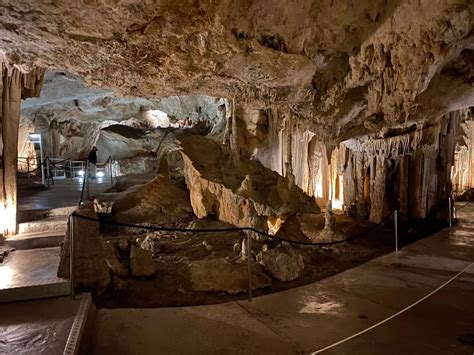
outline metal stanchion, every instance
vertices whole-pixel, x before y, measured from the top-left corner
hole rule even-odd
[[[394,221],[395,239],[395,244],[396,254],[398,254],[399,247],[398,246],[398,212],[396,209],[394,212]]]
[[[248,298],[249,302],[252,302],[252,275],[251,256],[251,233],[249,230],[247,233],[247,250],[248,270]]]
[[[49,160],[50,159],[46,158],[46,172],[47,186],[49,189],[50,185],[50,171]]]
[[[110,180],[112,186],[113,184],[113,172],[112,168],[113,170],[112,160],[110,157],[109,160],[110,158],[109,162],[110,176]]]
[[[86,180],[86,186],[87,198],[89,201],[90,197],[90,163],[88,162],[86,162],[86,173],[84,177]]]
[[[75,299],[75,250],[74,243],[75,245],[74,230],[74,216],[71,215],[69,219],[69,240],[70,246],[69,250],[70,254],[70,274],[71,294],[72,298]]]
[[[30,179],[30,168],[29,157],[26,158],[27,164],[27,178]]]
[[[448,199],[448,204],[449,220],[449,226],[452,227],[452,205],[451,196],[449,196]]]

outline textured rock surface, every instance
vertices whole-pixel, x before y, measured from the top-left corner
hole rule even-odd
[[[83,288],[100,292],[104,291],[110,283],[110,270],[106,260],[107,255],[101,235],[99,233],[99,224],[94,222],[78,218],[74,218],[74,238],[75,254],[76,286],[79,289]],[[70,275],[70,252],[70,228],[68,228],[61,250],[61,258],[57,276],[69,279]],[[98,218],[94,211],[92,203],[88,203],[81,206],[76,210],[78,214],[93,218]]]
[[[240,158],[233,154],[217,143],[204,137],[197,136],[179,137],[184,163],[184,174],[190,194],[191,203],[195,214],[200,218],[213,215],[222,221],[241,227],[254,227],[267,231],[269,218],[272,220],[280,217],[284,218],[297,212],[319,212],[318,208],[314,201],[295,185],[258,163]]]
[[[438,116],[472,103],[472,74],[464,58],[472,58],[472,2],[465,0],[418,1],[412,0],[386,2],[382,0],[353,2],[348,0],[313,2],[298,0],[290,4],[286,1],[185,1],[134,2],[105,0],[100,2],[72,3],[64,0],[52,2],[27,0],[20,2],[8,0],[2,3],[1,47],[4,56],[11,62],[66,69],[82,76],[91,84],[113,88],[127,95],[160,96],[205,92],[212,96],[225,96],[256,105],[272,102],[291,108],[298,114],[321,126],[327,134],[342,136],[348,131],[378,132],[377,124],[405,124],[412,119],[425,121],[428,112]],[[468,75],[462,74],[467,67]]]
[[[168,226],[179,226],[187,223],[195,218],[191,206],[188,192],[184,186],[180,186],[176,183],[161,176],[157,176],[147,183],[135,185],[117,193],[111,193],[100,197],[110,205],[113,201],[112,212],[106,217],[113,221],[138,224],[143,223]]]
[[[235,294],[248,291],[248,280],[247,263],[232,263],[225,259],[215,259],[213,260],[204,260],[191,263],[190,272],[191,283],[193,290],[207,292],[211,291],[216,292],[223,291],[230,294]],[[271,279],[263,273],[258,265],[254,265],[252,272],[252,289],[258,289],[271,286]]]
[[[134,245],[132,245],[130,253],[130,264],[131,274],[136,277],[151,276],[155,274],[155,269],[152,257],[152,251],[146,250]]]
[[[263,250],[257,255],[257,259],[259,262],[270,275],[280,281],[285,282],[292,281],[301,276],[304,269],[304,262],[302,257],[295,248],[286,243],[284,244],[280,244],[275,248],[267,250]]]
[[[200,95],[188,96],[174,96],[156,99],[148,99],[136,97],[119,97],[111,91],[89,87],[78,77],[62,71],[47,71],[40,98],[29,99],[22,102],[19,148],[22,157],[35,156],[28,141],[28,134],[32,132],[41,133],[44,156],[78,159],[84,159],[94,144],[99,147],[98,158],[100,163],[106,161],[108,157],[112,156],[120,160],[141,156],[156,157],[157,149],[169,131],[158,128],[165,128],[190,127],[198,124],[207,125],[207,131],[218,130],[217,125],[228,115],[227,100]],[[141,129],[141,134],[136,133]]]

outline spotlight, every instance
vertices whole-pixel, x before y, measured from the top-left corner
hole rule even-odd
[[[81,170],[79,171],[78,172],[79,177],[80,176],[84,176],[84,172],[85,171]]]
[[[105,173],[104,175],[104,172],[97,172],[97,177],[101,178],[104,177]]]

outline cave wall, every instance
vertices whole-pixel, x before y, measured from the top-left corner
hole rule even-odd
[[[296,184],[315,199],[321,207],[325,207],[328,201],[332,200],[332,208],[344,210],[359,218],[367,218],[373,222],[380,222],[390,211],[397,209],[411,218],[426,218],[445,206],[451,189],[451,169],[454,164],[455,148],[460,133],[463,111],[456,111],[443,116],[436,123],[419,127],[415,125],[409,129],[388,131],[385,137],[373,136],[364,136],[343,141],[338,144],[323,139],[309,129],[290,111],[272,108],[257,110],[244,107],[236,107],[234,119],[236,122],[232,133],[236,152],[260,163],[284,176],[290,173],[294,174]]]
[[[456,146],[455,157],[455,162],[451,172],[451,176],[453,187],[456,193],[461,193],[471,188],[474,188],[474,119],[474,108],[462,110],[461,120],[462,119],[460,128],[461,132]]]

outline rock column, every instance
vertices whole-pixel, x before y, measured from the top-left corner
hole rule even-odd
[[[43,77],[43,70],[33,70],[28,73],[24,73],[17,68],[2,64],[1,110],[0,115],[0,121],[2,129],[1,135],[2,139],[2,154],[0,164],[0,233],[7,235],[17,233],[16,217],[17,201],[17,183],[16,179],[18,151],[18,136],[20,116],[20,108],[21,98],[39,95]]]

